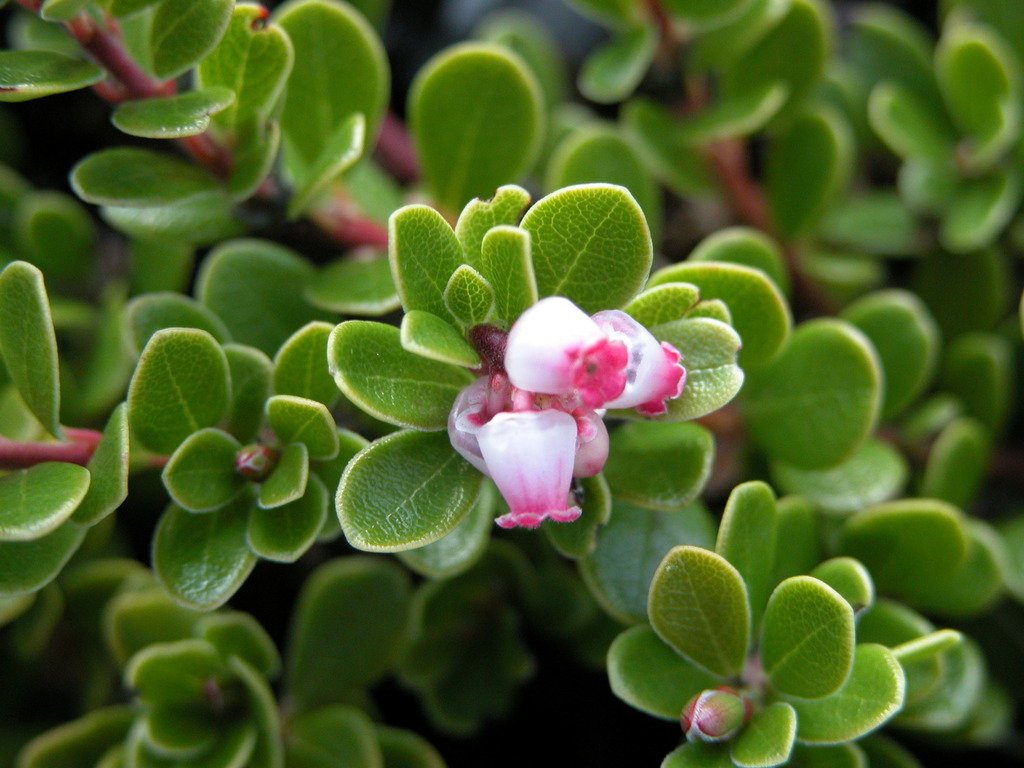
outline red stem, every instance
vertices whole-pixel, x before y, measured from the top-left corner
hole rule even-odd
[[[348,209],[343,205],[335,204],[313,212],[310,217],[319,227],[336,241],[348,247],[366,246],[386,250],[388,246],[388,232],[385,227]]]
[[[387,172],[403,183],[414,183],[420,176],[419,162],[411,139],[405,127],[393,112],[387,111],[381,124],[375,152],[375,156]]]
[[[87,465],[95,450],[95,444],[79,442],[63,443],[39,443],[10,441],[0,438],[0,469],[17,469],[31,467],[44,462],[60,462],[76,464],[83,466]]]

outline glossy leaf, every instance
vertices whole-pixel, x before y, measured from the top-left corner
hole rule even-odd
[[[733,764],[742,768],[765,768],[772,766],[787,764],[795,742],[797,727],[797,717],[793,708],[785,702],[774,702],[753,716],[734,743],[730,752]]]
[[[329,460],[337,454],[339,448],[336,422],[324,403],[290,395],[275,395],[268,400],[266,406],[267,421],[277,437],[283,444],[302,443],[307,447],[311,460]]]
[[[53,52],[37,50],[5,50],[0,53],[0,102],[17,102],[80,89],[93,85],[104,79],[106,73],[93,63]]]
[[[274,359],[273,388],[276,395],[289,395],[313,400],[330,407],[338,398],[338,391],[328,370],[327,361],[327,341],[334,326],[323,322],[312,322],[297,330],[278,351]]]
[[[715,551],[735,567],[744,579],[749,597],[754,627],[758,623],[773,585],[772,576],[779,544],[777,540],[778,518],[774,494],[770,487],[760,481],[750,481],[737,486],[729,496],[719,527]]]
[[[0,596],[9,597],[35,592],[54,579],[79,547],[85,537],[86,529],[73,523],[66,523],[47,535],[31,541],[0,541]]]
[[[262,423],[265,402],[271,394],[272,363],[266,355],[255,348],[234,344],[228,344],[223,348],[228,362],[231,384],[230,407],[227,419],[227,430],[241,441],[249,441],[255,437]]]
[[[513,227],[518,224],[523,212],[530,203],[531,197],[528,191],[516,185],[505,185],[498,188],[490,198],[476,198],[467,203],[459,215],[455,228],[456,235],[464,251],[466,263],[480,270],[485,276],[489,274],[483,265],[483,242],[491,230],[498,227]]]
[[[597,546],[597,535],[602,526],[606,524],[611,514],[612,503],[611,492],[603,473],[593,477],[580,480],[573,492],[581,509],[581,517],[571,526],[562,525],[547,520],[542,526],[554,548],[565,557],[580,559],[594,552]]]
[[[249,614],[230,611],[224,611],[206,615],[198,620],[195,627],[195,634],[215,647],[222,658],[237,656],[243,659],[254,668],[271,678],[277,676],[281,663],[280,657],[272,639],[258,622]]]
[[[329,706],[300,715],[291,720],[285,744],[287,765],[297,768],[320,768],[327,765],[333,768],[377,768],[382,765],[382,758],[374,734],[372,722],[364,713],[355,708],[339,706]]]
[[[274,509],[296,501],[305,494],[309,476],[309,467],[308,450],[303,443],[293,443],[287,445],[282,449],[276,465],[268,478],[259,487],[258,506],[264,509]]]
[[[463,327],[468,328],[487,322],[493,314],[495,307],[495,293],[493,287],[477,270],[463,263],[457,268],[448,281],[443,294],[444,303],[449,312]]]
[[[169,79],[177,77],[190,69],[215,47],[224,33],[230,20],[233,4],[230,0],[163,0],[154,10],[150,30],[148,50],[153,73],[160,79]]]
[[[421,310],[411,310],[403,316],[400,332],[400,340],[402,348],[425,358],[463,367],[474,367],[480,365],[480,357],[459,330],[441,318]]]
[[[218,190],[215,179],[199,167],[169,155],[138,148],[125,148],[102,149],[80,161],[71,171],[70,182],[75,192],[84,200],[98,205],[145,208],[182,202]]]
[[[230,342],[230,334],[220,319],[205,306],[190,298],[170,291],[147,293],[131,300],[124,310],[131,341],[137,354],[142,350],[157,331],[167,328],[193,328],[205,331],[222,343]]]
[[[639,293],[623,310],[642,325],[649,328],[682,319],[699,301],[700,293],[696,286],[685,283],[669,283],[650,287]]]
[[[446,286],[453,273],[463,262],[462,248],[451,227],[439,213],[431,208],[422,205],[405,207],[394,213],[389,222],[389,258],[394,281],[405,310],[423,310],[444,318],[450,317],[443,298]]]
[[[969,505],[984,480],[991,452],[991,440],[989,434],[979,422],[970,418],[959,418],[947,425],[939,434],[932,445],[920,487],[922,496],[938,499],[962,508]]]
[[[303,171],[296,174],[297,178],[294,192],[287,209],[288,218],[294,219],[307,212],[328,189],[331,184],[358,161],[364,152],[366,139],[366,120],[362,112],[353,115],[336,127],[323,147],[319,156]]]
[[[771,120],[786,101],[788,94],[788,87],[780,82],[767,82],[747,92],[722,97],[707,108],[682,121],[678,138],[685,143],[701,145],[711,141],[746,136],[758,130]]]
[[[89,489],[71,518],[77,524],[87,526],[96,524],[116,510],[128,496],[129,464],[129,434],[127,412],[127,405],[121,404],[111,413],[99,442],[87,466],[90,477]]]
[[[246,541],[252,552],[263,559],[287,563],[294,562],[311,547],[323,527],[329,510],[329,492],[323,482],[314,474],[309,476],[304,493],[298,498],[286,504],[269,509],[257,507],[250,513],[246,534]]]
[[[319,309],[332,312],[360,316],[379,316],[398,309],[401,305],[387,258],[371,258],[367,260],[344,258],[328,264],[308,279],[304,294],[307,301]]]
[[[72,464],[57,462],[44,462],[26,469],[16,470],[0,477],[0,541],[30,541],[38,539],[53,531],[71,516],[88,491],[91,476],[85,468]]]
[[[783,294],[788,294],[790,287],[789,275],[777,243],[760,231],[745,227],[728,227],[708,236],[697,245],[687,258],[690,262],[722,262],[744,266],[763,271],[775,284]]]
[[[633,93],[639,84],[654,60],[658,44],[658,30],[652,25],[642,25],[625,30],[608,43],[592,52],[585,61],[580,71],[578,82],[579,91],[588,99],[598,103],[612,103],[621,101]]]
[[[157,139],[163,138],[170,139],[197,135],[206,131],[210,124],[212,116],[232,105],[235,100],[235,93],[227,88],[218,87],[205,90],[190,91],[178,95],[125,102],[117,107],[111,117],[113,124],[124,133],[139,137]]]
[[[451,532],[435,542],[420,547],[399,552],[398,557],[408,567],[415,572],[430,578],[445,578],[458,575],[474,565],[484,553],[494,526],[496,495],[492,486],[485,482],[473,507]]]
[[[19,765],[23,768],[94,768],[97,762],[109,748],[125,738],[134,715],[132,708],[125,706],[112,706],[96,710],[37,736],[25,746],[19,759]]]
[[[679,140],[677,118],[657,103],[643,99],[636,99],[624,105],[622,117],[626,131],[635,141],[645,163],[653,174],[663,183],[679,195],[708,194],[714,189],[705,158],[698,148],[684,144]]]
[[[232,436],[218,429],[208,428],[195,432],[182,442],[171,456],[161,475],[164,484],[171,498],[177,505],[190,512],[209,512],[223,506],[233,499],[248,483],[237,471],[235,465],[236,456],[241,446]]]

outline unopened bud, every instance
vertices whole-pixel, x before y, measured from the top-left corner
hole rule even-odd
[[[235,466],[237,472],[247,479],[256,482],[261,482],[267,478],[276,465],[278,458],[278,452],[269,446],[261,444],[250,444],[242,448],[236,453]]]
[[[705,690],[693,697],[684,708],[680,718],[681,727],[689,741],[717,742],[729,740],[737,734],[749,718],[751,713],[751,703],[729,687],[712,690]]]

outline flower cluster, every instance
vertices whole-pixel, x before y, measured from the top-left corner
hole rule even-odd
[[[499,363],[460,393],[449,416],[448,430],[454,448],[483,473],[492,478],[511,510],[496,521],[501,527],[537,527],[546,519],[567,523],[579,518],[580,510],[569,498],[573,478],[592,477],[601,471],[608,456],[609,438],[602,418],[606,408],[633,409],[647,416],[666,412],[666,401],[680,396],[686,379],[679,352],[669,343],[659,342],[628,314],[617,310],[603,311],[589,317],[566,298],[552,297],[542,300],[522,314],[509,331]]]

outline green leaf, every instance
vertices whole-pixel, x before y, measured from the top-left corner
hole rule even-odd
[[[539,150],[542,136],[542,99],[539,87],[530,70],[510,51],[502,47],[476,43],[463,43],[446,49],[426,63],[413,82],[408,99],[409,122],[427,185],[437,203],[448,211],[459,211],[472,197],[488,197],[499,186],[517,181],[531,166]]]
[[[568,89],[568,77],[562,52],[552,30],[548,29],[535,15],[512,8],[490,12],[477,27],[474,36],[487,41],[503,45],[517,54],[530,69],[536,79],[541,90],[546,111],[550,113],[565,102]]]
[[[985,478],[991,452],[991,439],[986,429],[976,420],[967,417],[954,420],[943,429],[932,444],[920,486],[921,495],[941,500],[961,508],[968,506],[975,496]]]
[[[1020,136],[1022,108],[1017,77],[1020,65],[1013,53],[1001,39],[983,26],[962,23],[947,25],[935,53],[936,76],[951,117],[968,139],[962,159],[969,170],[982,169],[997,161]]]
[[[92,269],[95,229],[92,220],[81,204],[69,196],[57,192],[44,191],[21,194],[13,211],[12,234],[19,253],[36,266],[51,280],[74,282],[88,278]]]
[[[687,544],[709,548],[714,542],[714,525],[706,509],[698,502],[679,512],[662,512],[632,506],[623,502],[613,501],[611,515],[607,523],[597,534],[597,542],[593,552],[580,560],[580,572],[597,601],[614,618],[624,623],[646,622],[649,585],[665,555],[676,545]]]
[[[443,294],[444,303],[450,314],[464,327],[469,328],[487,322],[495,311],[495,292],[491,285],[479,272],[469,265],[463,264],[457,268],[448,281]]]
[[[666,0],[665,9],[672,15],[696,27],[714,27],[733,20],[751,4],[751,0]]]
[[[271,394],[272,363],[265,354],[254,348],[235,344],[228,344],[223,348],[228,362],[231,384],[230,407],[227,419],[227,430],[241,441],[249,441],[255,438],[262,423],[265,402]]]
[[[69,20],[79,13],[86,4],[87,0],[44,0],[40,9],[40,17],[47,21],[58,21],[63,22]]]
[[[923,768],[923,766],[911,752],[893,740],[881,735],[872,734],[872,735],[859,741],[858,746],[867,757],[869,764],[873,768]],[[860,768],[860,763],[850,762],[850,768]],[[813,765],[807,768],[815,768]]]
[[[680,196],[709,195],[715,188],[704,154],[698,147],[684,144],[678,137],[678,118],[660,105],[645,99],[634,99],[623,106],[622,121],[627,134],[634,139],[641,156],[651,172],[664,184]]]
[[[389,259],[395,284],[405,310],[423,310],[444,318],[449,316],[443,296],[448,282],[454,272],[463,262],[463,252],[458,239],[447,221],[434,209],[421,205],[403,207],[392,216],[389,222]]]
[[[923,95],[940,106],[940,97],[935,79],[932,57],[935,41],[930,31],[909,14],[895,7],[878,4],[859,8],[850,31],[848,54],[852,65],[865,83],[897,82]]]
[[[93,768],[108,749],[124,739],[134,717],[134,710],[127,706],[109,706],[89,713],[77,719],[47,731],[37,736],[24,747],[18,761],[19,768]]]
[[[194,431],[217,424],[225,414],[229,405],[230,378],[226,356],[215,340],[203,330],[172,328],[159,331],[153,335],[143,351],[128,390],[128,415],[130,427],[142,446],[159,453],[171,453]]]
[[[837,691],[849,677],[854,657],[854,613],[850,605],[839,593],[823,582],[809,576],[796,576],[785,580],[772,592],[764,616],[764,626],[760,649],[764,669],[772,685],[782,693],[807,699],[820,699]]]
[[[133,656],[124,672],[125,685],[135,690],[145,705],[198,703],[203,700],[205,683],[208,679],[221,680],[225,677],[224,663],[214,647],[206,641],[197,639],[185,639],[178,641],[154,645],[141,651]]]
[[[833,246],[851,251],[899,258],[917,255],[924,245],[914,216],[895,192],[877,191],[845,199],[841,204],[832,208],[822,221],[819,228],[820,235]]]
[[[585,124],[571,133],[558,144],[549,160],[545,180],[545,188],[550,191],[572,185],[601,182],[616,184],[627,188],[641,206],[651,229],[654,241],[658,241],[663,217],[661,195],[653,176],[647,168],[634,144],[615,128],[599,124]]]
[[[713,688],[721,683],[721,679],[691,664],[666,645],[649,626],[635,626],[625,631],[616,638],[608,650],[607,669],[612,692],[631,706],[653,716],[670,720],[678,719],[689,700],[703,690]]]
[[[772,575],[776,557],[778,520],[774,493],[768,485],[759,481],[750,481],[733,488],[726,505],[719,528],[715,551],[733,565],[744,579],[749,597],[752,613],[753,625],[757,626],[773,584]]]
[[[293,443],[285,446],[282,450],[276,466],[270,475],[259,487],[258,506],[263,509],[276,509],[299,499],[305,494],[309,476],[309,467],[308,450],[303,443]]]
[[[255,560],[245,544],[245,531],[248,513],[252,506],[251,496],[245,495],[222,509],[201,515],[192,514],[172,505],[164,513],[154,535],[152,558],[153,571],[162,585],[177,603],[199,610],[212,610],[227,601],[242,584],[254,566]]]
[[[774,117],[787,100],[788,87],[782,82],[767,82],[749,91],[722,97],[708,107],[681,121],[679,128],[679,140],[690,144],[701,145],[721,139],[742,137],[756,132]]]
[[[578,12],[605,25],[618,26],[636,22],[639,15],[639,6],[632,0],[568,0],[570,5]]]
[[[251,667],[246,661],[238,657],[229,658],[228,664],[244,688],[244,692],[250,714],[250,723],[256,726],[257,736],[255,749],[248,763],[252,768],[284,768],[283,746],[281,742],[281,727],[279,711],[274,696],[264,676]],[[246,764],[246,760],[240,760],[239,764]]]
[[[730,750],[723,744],[710,744],[699,742],[687,742],[669,754],[661,764],[661,768],[731,768],[734,764],[730,756]]]
[[[959,631],[945,629],[929,633],[921,637],[900,644],[892,649],[895,656],[902,664],[934,658],[943,654],[963,643],[964,637]]]
[[[421,357],[402,348],[399,329],[378,323],[362,321],[347,321],[336,327],[328,342],[328,360],[336,382],[346,396],[369,414],[393,424],[427,430],[445,429],[449,412],[458,393],[472,381],[472,376],[465,370]]]
[[[588,313],[623,306],[639,291],[648,274],[652,260],[652,240],[643,213],[636,201],[626,188],[603,184],[588,184],[560,190],[546,196],[532,206],[520,225],[531,234],[533,261],[540,296],[558,295],[567,297]]]
[[[963,727],[976,709],[983,694],[986,674],[984,657],[975,643],[967,638],[963,642],[951,649],[944,655],[945,671],[939,685],[924,698],[909,705],[900,715],[898,721],[901,727],[920,732],[947,732]]]
[[[650,330],[657,339],[671,343],[681,354],[686,368],[686,382],[681,396],[667,402],[669,420],[692,420],[708,414],[727,404],[738,393],[744,382],[744,374],[735,361],[741,346],[740,336],[729,326],[719,320],[697,317],[659,325]]]
[[[328,409],[322,402],[289,395],[275,395],[268,400],[266,406],[267,421],[277,437],[283,444],[302,443],[306,445],[311,459],[318,460],[332,459],[337,453],[339,447],[336,422]]]
[[[730,752],[733,764],[742,768],[764,768],[787,764],[794,745],[797,729],[797,717],[793,707],[784,702],[774,702],[753,716],[734,743]]]
[[[851,517],[844,526],[840,551],[859,560],[868,568],[880,592],[912,603],[918,594],[927,592],[938,575],[957,570],[966,560],[969,548],[968,533],[958,510],[945,503],[933,500],[902,500],[870,508]]]
[[[152,72],[162,80],[175,78],[183,74],[195,65],[207,54],[213,50],[225,32],[231,17],[233,6],[232,0],[163,0],[154,10],[148,44]]]
[[[235,656],[243,659],[255,669],[271,678],[276,677],[281,665],[281,660],[273,641],[259,623],[249,614],[231,611],[227,611],[206,615],[198,620],[195,627],[196,635],[214,646],[221,657],[225,659]]]
[[[929,101],[905,86],[890,81],[875,85],[871,92],[868,103],[868,116],[872,127],[889,149],[902,158],[919,159],[941,167],[950,163],[953,158],[957,136],[939,105]]]
[[[147,573],[131,588],[119,591],[111,598],[102,618],[103,634],[107,647],[119,666],[123,667],[137,653],[151,646],[194,637],[194,627],[199,613],[175,604],[164,591],[154,584],[151,576]]]
[[[897,768],[883,762],[876,765],[873,758],[870,763],[866,761],[865,752],[860,748],[864,741],[859,741],[855,744],[851,743],[828,746],[814,746],[810,747],[797,744],[793,752],[790,764],[794,768],[866,768],[870,765],[876,768]],[[898,768],[920,768],[915,762],[910,765],[899,765]]]
[[[720,555],[694,546],[681,546],[671,550],[660,565],[651,584],[648,609],[652,626],[661,638],[682,655],[712,673],[727,677],[738,674],[746,661],[750,633],[751,613],[745,585],[739,572]]]
[[[700,294],[698,287],[685,283],[675,283],[670,282],[648,288],[638,294],[623,310],[642,325],[649,328],[682,319],[699,302]]]
[[[490,540],[490,535],[494,525],[496,494],[492,485],[485,483],[475,503],[469,512],[452,531],[442,538],[430,544],[398,553],[399,559],[413,571],[430,578],[447,578],[462,573],[474,565],[482,556]]]
[[[124,313],[130,335],[136,354],[142,350],[157,331],[167,328],[193,328],[205,331],[221,343],[230,342],[230,334],[220,319],[206,307],[195,300],[177,293],[169,292],[146,293],[131,300],[125,308]]]
[[[735,226],[722,229],[701,241],[690,254],[687,260],[691,262],[721,262],[740,265],[760,270],[769,277],[783,294],[788,294],[790,290],[790,282],[788,272],[781,252],[777,243],[759,230],[746,227]]]
[[[934,376],[940,345],[939,329],[924,303],[911,292],[895,289],[873,293],[855,302],[844,309],[842,317],[857,327],[870,339],[878,354],[884,373],[884,391],[880,416],[884,419],[891,418],[899,413],[926,389]]]
[[[83,526],[90,526],[99,522],[117,509],[128,496],[129,456],[129,433],[126,403],[116,407],[109,417],[101,438],[87,466],[90,477],[89,489],[71,518],[76,523]]]
[[[909,472],[907,461],[897,449],[885,441],[870,439],[845,462],[826,469],[805,469],[780,462],[773,462],[771,468],[772,477],[780,489],[788,493],[800,494],[822,511],[831,514],[845,515],[888,500],[898,496],[906,483]]]
[[[365,135],[372,144],[390,95],[390,74],[384,49],[377,34],[361,14],[346,3],[323,0],[292,0],[275,13],[275,21],[283,28],[294,47],[294,64],[288,78],[281,118],[286,166],[295,177],[301,178],[308,174],[307,170],[325,156],[325,149],[336,139],[338,126],[357,113],[362,114],[366,122]],[[310,111],[309,104],[317,104],[317,110]]]
[[[353,556],[334,560],[316,570],[303,587],[292,621],[288,645],[286,683],[290,695],[295,697],[303,710],[347,700],[351,693],[374,683],[394,665],[402,649],[408,627],[410,604],[410,583],[405,571],[383,558]],[[352,627],[360,627],[360,632],[352,633]]]
[[[797,741],[809,744],[837,744],[859,738],[891,718],[902,706],[905,689],[905,678],[899,663],[887,648],[873,644],[862,644],[857,647],[851,672],[845,684],[832,696],[815,700],[794,700],[790,702],[796,711],[798,719]]]
[[[51,434],[57,437],[62,435],[60,424],[60,390],[57,343],[42,273],[35,267],[25,262],[18,261],[7,265],[0,273],[0,308],[5,320],[0,326],[0,356],[5,364],[7,375],[30,411]]]
[[[334,326],[323,322],[311,322],[294,333],[278,351],[274,359],[273,388],[276,394],[294,396],[316,401],[330,407],[337,401],[339,393],[327,368],[327,341]]]
[[[117,107],[111,117],[113,124],[124,133],[135,136],[154,139],[183,137],[199,135],[207,130],[211,121],[211,116],[231,106],[235,100],[235,93],[228,88],[216,87],[205,90],[197,90],[171,96],[124,102]]]
[[[330,706],[300,715],[290,720],[285,745],[287,765],[293,768],[379,768],[383,766],[381,753],[375,737],[372,723],[366,715],[354,708],[339,706]]]
[[[489,231],[484,237],[481,250],[480,269],[494,289],[496,319],[509,327],[527,308],[537,301],[538,293],[533,267],[530,237],[525,231],[516,227],[501,225]]]
[[[469,511],[480,493],[481,475],[452,449],[447,434],[432,434],[404,431],[383,438],[367,446],[349,464],[341,480],[337,495],[337,511],[346,537],[352,546],[367,551],[398,551],[415,548],[436,541],[452,531]]]
[[[1007,262],[999,250],[993,248],[970,254],[951,254],[938,252],[919,262],[913,274],[911,288],[926,304],[937,322],[945,338],[950,339],[965,332],[992,329],[1007,311],[1010,294],[1010,276]]]
[[[293,195],[287,207],[287,216],[291,219],[296,219],[311,208],[335,180],[360,159],[365,149],[366,133],[366,119],[362,113],[356,113],[337,126],[323,147],[320,154],[305,171],[296,174],[297,178]]]
[[[966,412],[977,419],[992,432],[998,432],[1003,429],[1012,404],[1014,375],[1012,350],[1006,339],[994,334],[968,334],[954,340],[946,350],[946,358],[943,364],[942,378],[945,389],[959,398],[964,404]]]
[[[940,241],[946,249],[955,253],[966,253],[992,245],[1011,220],[1019,206],[1024,190],[1020,176],[1012,169],[997,169],[979,178],[967,180],[954,191],[940,231]]]
[[[0,478],[0,542],[24,542],[36,540],[48,534],[73,514],[89,490],[89,470],[77,465],[58,462],[44,462],[28,469],[16,469]]]
[[[329,491],[320,478],[313,474],[308,478],[304,494],[299,498],[286,504],[269,509],[258,507],[253,510],[249,518],[246,535],[246,540],[251,551],[263,559],[287,563],[294,562],[312,546],[321,530],[327,517],[329,504]]]
[[[160,0],[101,0],[101,4],[115,17],[122,17],[129,16],[156,4]]]
[[[215,49],[200,62],[196,70],[196,84],[200,88],[228,87],[236,94],[235,102],[214,116],[213,123],[217,128],[226,132],[234,132],[251,121],[262,121],[267,119],[279,99],[292,68],[294,54],[291,40],[279,25],[266,22],[266,10],[254,4],[244,3],[235,6],[226,31]]]
[[[183,202],[204,194],[218,191],[217,181],[203,169],[169,155],[138,148],[123,147],[102,150],[85,157],[71,170],[70,183],[77,195],[84,200],[97,205],[148,208]]]
[[[480,365],[480,359],[477,353],[458,330],[443,319],[422,310],[411,310],[403,316],[400,332],[400,343],[405,350],[425,358],[462,367],[475,367]]]
[[[868,437],[875,425],[881,397],[881,373],[876,355],[869,341],[851,325],[831,318],[805,322],[795,330],[789,343],[777,357],[747,382],[744,410],[752,436],[772,457],[803,468],[816,469],[832,466],[852,456]]]
[[[101,208],[101,215],[111,226],[134,238],[180,241],[187,245],[204,245],[235,236],[244,231],[242,223],[236,218],[231,197],[222,188],[211,188],[171,203],[151,205],[147,203],[145,208],[136,203],[130,203],[135,207],[118,206]]]
[[[578,80],[579,90],[586,98],[597,103],[608,104],[621,101],[630,96],[640,83],[650,67],[657,51],[659,36],[657,28],[651,23],[625,30],[589,55],[581,68]]]
[[[372,258],[365,260],[347,257],[328,264],[310,277],[304,291],[304,296],[309,303],[321,310],[349,315],[366,316],[381,316],[397,309],[402,306],[387,258]]]
[[[455,232],[465,254],[465,262],[487,275],[487,271],[483,266],[483,242],[492,229],[498,227],[513,227],[518,224],[524,210],[530,202],[531,198],[529,192],[521,187],[514,185],[506,185],[498,188],[490,199],[475,198],[466,204],[459,216],[455,226]]]
[[[207,428],[193,433],[177,447],[160,475],[173,502],[187,511],[197,513],[213,511],[227,504],[247,486],[247,480],[235,469],[236,456],[241,447],[240,443],[227,433],[215,428]]]
[[[384,762],[384,768],[445,768],[445,762],[435,748],[424,739],[413,732],[376,724],[375,731]]]
[[[105,78],[106,74],[101,68],[92,63],[53,52],[36,50],[0,51],[0,102],[17,102],[80,89],[96,84]]]
[[[671,282],[691,283],[699,288],[701,299],[721,299],[727,304],[733,318],[733,325],[743,341],[743,347],[739,353],[740,364],[746,367],[759,367],[770,361],[778,352],[788,337],[792,321],[786,301],[773,282],[759,269],[729,263],[688,262],[661,269],[651,277],[650,285],[655,286]]]
[[[773,218],[782,237],[793,238],[805,234],[824,214],[832,201],[845,185],[851,173],[854,156],[853,137],[849,127],[839,115],[822,106],[805,112],[771,145],[764,179]]]
[[[281,136],[280,124],[274,120],[265,124],[249,123],[241,128],[235,144],[231,174],[228,180],[228,187],[234,201],[244,201],[256,194],[264,181],[273,171],[280,146]]]
[[[571,526],[547,521],[542,526],[552,545],[561,554],[572,559],[580,559],[595,551],[597,544],[597,535],[600,528],[606,524],[610,516],[612,505],[611,491],[603,475],[599,475],[579,480],[574,493],[581,510],[581,517]]]
[[[0,597],[12,597],[37,591],[54,579],[79,547],[85,537],[86,529],[73,523],[66,523],[46,536],[30,541],[0,541]]]
[[[715,450],[713,435],[703,427],[693,424],[653,423],[631,423],[612,431],[609,458],[604,471],[615,498],[637,505],[667,511],[679,510],[691,503],[699,494],[710,476]]]
[[[222,244],[209,254],[204,261],[196,282],[196,297],[222,319],[235,341],[253,346],[271,355],[300,327],[313,320],[323,319],[323,315],[303,300],[303,290],[313,271],[307,262],[290,250],[269,242],[251,239],[243,239]]]
[[[777,546],[772,582],[777,583],[790,576],[808,573],[821,561],[821,547],[820,518],[811,506],[803,498],[796,496],[788,496],[778,500],[776,505],[777,515],[777,542],[785,542],[785,546]]]

